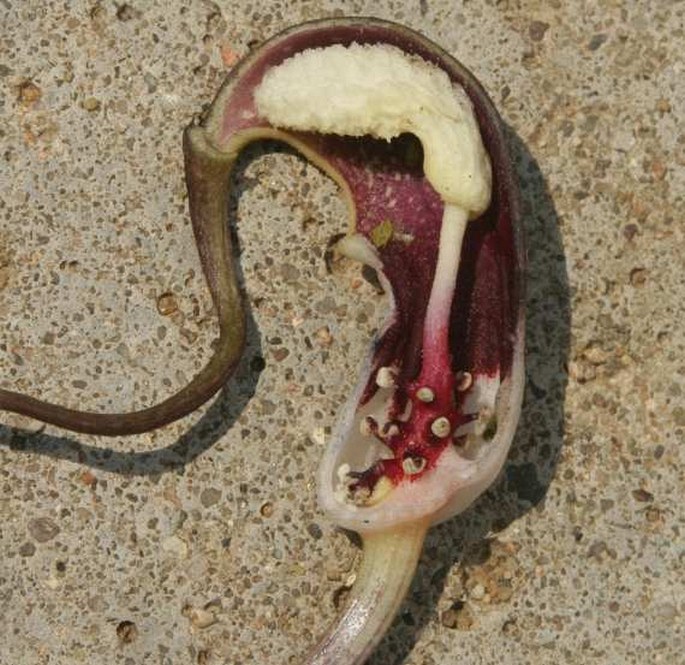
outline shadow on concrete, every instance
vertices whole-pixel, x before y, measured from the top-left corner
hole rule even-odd
[[[496,484],[464,513],[429,531],[422,556],[409,593],[391,628],[367,664],[372,665],[398,665],[407,659],[422,630],[435,615],[449,572],[458,564],[462,570],[484,562],[490,552],[489,543],[496,533],[535,507],[541,507],[552,479],[563,442],[565,393],[567,382],[566,364],[570,340],[570,296],[564,252],[558,226],[558,218],[544,178],[534,158],[512,128],[506,127],[505,131],[521,187],[522,210],[528,256],[527,278],[526,387],[520,423],[505,467]],[[464,599],[454,598],[453,602],[458,603]]]
[[[75,462],[94,469],[130,476],[155,475],[171,471],[182,472],[183,468],[215,444],[232,426],[254,393],[263,362],[261,356],[259,339],[252,316],[247,316],[247,339],[245,351],[236,372],[240,379],[232,378],[220,392],[203,415],[171,445],[148,451],[123,450],[108,446],[100,446],[85,444],[69,436],[56,436],[39,433],[32,433],[0,426],[0,441],[5,441],[10,449]],[[119,446],[124,445],[125,438],[115,438]]]

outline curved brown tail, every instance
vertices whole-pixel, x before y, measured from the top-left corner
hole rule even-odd
[[[220,336],[213,356],[200,373],[183,389],[155,406],[129,413],[104,414],[70,409],[12,391],[0,389],[0,410],[10,411],[77,432],[115,436],[140,433],[160,427],[188,414],[200,406],[219,390],[233,372],[242,353],[245,341],[245,317],[234,269],[228,225],[229,176],[237,155],[217,151],[207,142],[204,131],[197,126],[185,130],[183,143],[191,219],[202,265],[218,315]]]

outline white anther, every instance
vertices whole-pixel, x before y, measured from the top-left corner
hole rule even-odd
[[[376,383],[379,387],[384,388],[393,388],[395,385],[395,373],[391,367],[384,367],[379,367],[376,377]]]
[[[471,373],[465,371],[457,373],[457,381],[456,390],[459,392],[464,392],[470,388],[473,383],[473,378]]]
[[[403,459],[402,463],[402,467],[405,474],[410,475],[415,475],[419,473],[425,469],[427,463],[425,458],[417,456],[410,456]]]
[[[432,402],[435,398],[435,393],[431,388],[427,387],[422,387],[417,390],[416,395],[419,400],[423,402],[428,403]]]
[[[444,438],[450,435],[451,431],[451,425],[449,420],[447,417],[441,416],[432,422],[431,427],[431,432],[436,436],[440,438]]]

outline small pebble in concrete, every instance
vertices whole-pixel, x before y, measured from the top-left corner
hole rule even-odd
[[[190,622],[193,628],[200,629],[205,629],[216,623],[217,619],[215,615],[213,606],[211,603],[201,607],[195,607],[191,605],[187,605],[182,609],[182,613]]]
[[[86,111],[91,112],[95,112],[99,110],[101,106],[101,102],[96,98],[91,96],[86,98],[83,102],[83,107]]]
[[[647,270],[641,267],[638,267],[631,270],[629,277],[631,285],[638,287],[644,285],[647,280]]]
[[[441,613],[440,618],[441,624],[447,628],[461,630],[468,630],[472,628],[475,622],[472,610],[467,604],[461,601],[457,601],[453,606]]]
[[[532,21],[529,27],[529,34],[532,41],[536,42],[540,42],[544,37],[546,33],[550,27],[549,23],[541,21]]]
[[[318,524],[314,523],[310,523],[307,527],[307,531],[311,537],[317,540],[321,539],[323,535],[322,529]]]
[[[174,294],[167,292],[158,297],[157,302],[157,308],[159,313],[164,316],[168,316],[178,311],[178,304]]]
[[[206,508],[213,506],[218,503],[221,498],[222,494],[221,490],[214,488],[209,487],[205,489],[201,492],[200,499],[202,506]]]
[[[48,542],[57,536],[60,531],[60,529],[54,521],[47,517],[31,519],[28,524],[28,531],[35,541],[42,543]]]
[[[123,4],[118,7],[116,14],[117,19],[124,22],[129,21],[139,16],[141,13],[128,4]]]
[[[42,90],[33,82],[28,80],[21,83],[18,88],[18,98],[21,103],[26,106],[31,106],[40,100],[42,96]]]
[[[653,494],[643,488],[637,488],[639,489],[633,490],[632,494],[635,500],[639,502],[651,502],[654,498]]]
[[[138,635],[138,630],[136,624],[129,620],[124,620],[119,623],[116,628],[116,633],[118,638],[122,644],[128,644],[134,641]]]

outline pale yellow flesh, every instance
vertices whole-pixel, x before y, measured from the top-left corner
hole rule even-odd
[[[302,51],[268,71],[254,93],[257,111],[275,127],[349,136],[369,135],[388,140],[403,133],[412,133],[420,139],[424,150],[424,171],[428,180],[444,201],[464,209],[472,219],[487,209],[491,194],[491,169],[471,104],[463,89],[450,81],[446,73],[416,56],[411,56],[392,46],[352,44],[348,47],[338,45]]]

